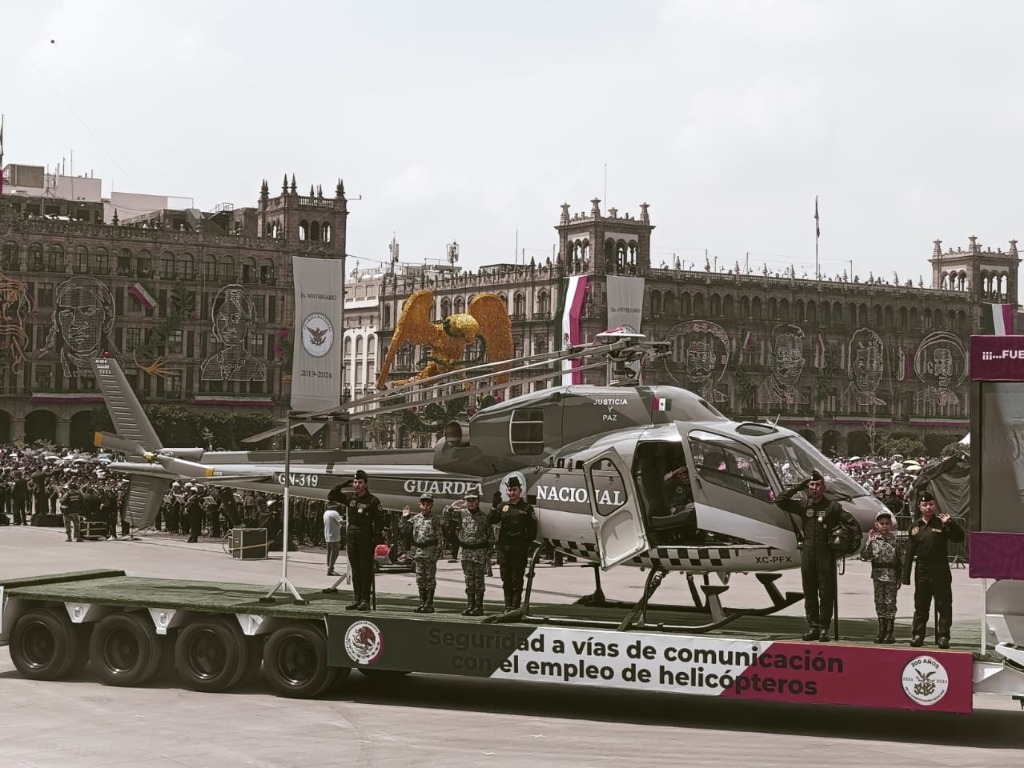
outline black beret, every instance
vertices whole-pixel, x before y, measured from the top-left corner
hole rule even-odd
[[[935,501],[934,495],[928,491],[922,491],[919,495],[918,499],[919,503],[924,502],[931,502]]]
[[[521,488],[521,484],[519,478],[516,476],[512,476],[507,480],[506,485],[509,488],[515,487],[517,488]]]
[[[810,481],[816,481],[823,482],[824,478],[821,473],[816,470],[811,472],[810,477]]]
[[[365,471],[360,469],[355,472],[354,479],[357,480],[368,481],[368,477]]]

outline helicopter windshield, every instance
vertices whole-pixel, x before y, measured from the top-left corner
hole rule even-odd
[[[850,498],[867,495],[865,489],[823,456],[804,439],[797,436],[779,438],[764,445],[763,450],[769,462],[784,490],[788,490],[810,476],[812,471],[817,470],[825,479],[828,488]]]

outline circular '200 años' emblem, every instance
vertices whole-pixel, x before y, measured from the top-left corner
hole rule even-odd
[[[930,656],[918,656],[905,665],[902,674],[902,685],[907,696],[913,701],[924,706],[929,706],[933,705],[943,698],[949,689],[949,676],[944,666],[936,659]]]
[[[328,354],[333,346],[334,336],[333,325],[327,316],[321,313],[312,313],[305,318],[302,324],[302,341],[303,349],[312,357],[319,358]]]
[[[360,620],[352,624],[345,633],[344,642],[345,651],[352,660],[362,665],[370,664],[379,658],[383,648],[383,639],[380,629],[370,621]]]

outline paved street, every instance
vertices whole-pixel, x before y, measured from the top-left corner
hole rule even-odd
[[[976,714],[961,717],[820,707],[769,705],[713,699],[414,675],[395,682],[372,681],[354,673],[347,686],[327,700],[293,701],[271,696],[261,682],[229,694],[201,694],[181,689],[169,679],[139,690],[105,687],[87,675],[63,682],[35,683],[19,677],[5,647],[0,649],[0,766],[85,766],[398,766],[469,766],[616,765],[623,761],[648,765],[862,766],[881,765],[1016,766],[1024,757],[1024,715],[1014,701],[976,696]],[[3,527],[0,531],[0,578],[94,568],[121,568],[133,575],[256,582],[273,586],[281,575],[280,553],[265,561],[234,561],[217,542],[192,545],[165,535],[150,535],[131,541],[65,543],[62,530]],[[593,588],[588,569],[542,567],[538,585],[543,601],[570,601]],[[864,564],[853,562],[841,583],[844,615],[872,615],[870,586]],[[290,553],[289,576],[300,589],[328,586],[322,552]],[[957,622],[978,621],[980,589],[961,569],[954,573]],[[631,597],[640,592],[641,574],[620,567],[603,577],[609,597]],[[751,578],[736,577],[728,595],[731,604],[761,604],[762,598]],[[438,591],[453,598],[462,594],[458,564],[440,563]],[[408,592],[415,590],[411,574],[380,575],[379,591]],[[659,595],[662,600],[685,591],[682,579],[674,576]],[[798,589],[798,574],[786,573],[781,588]],[[900,596],[901,616],[909,613],[909,592]],[[489,596],[501,595],[495,579],[488,584]]]

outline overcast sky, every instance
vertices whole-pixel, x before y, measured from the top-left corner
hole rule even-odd
[[[277,193],[283,174],[295,174],[302,193],[319,183],[327,194],[343,176],[351,202],[347,250],[365,268],[386,260],[394,232],[404,261],[442,260],[447,242],[458,239],[464,267],[515,260],[517,242],[527,261],[551,256],[561,202],[586,212],[594,196],[634,216],[647,201],[654,229],[652,262],[703,261],[705,248],[720,268],[745,263],[814,272],[814,195],[820,199],[822,271],[901,279],[927,277],[933,240],[964,247],[970,234],[994,250],[1021,236],[1019,184],[1024,113],[1020,92],[1024,3],[1004,1],[886,0],[576,0],[344,2],[38,0],[3,4],[4,72],[0,80],[0,111],[6,115],[5,162],[54,165],[74,153],[75,173],[93,171],[110,190],[190,197],[204,210],[222,202],[254,207],[263,177]]]

